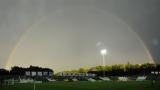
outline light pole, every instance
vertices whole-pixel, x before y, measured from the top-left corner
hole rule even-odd
[[[102,49],[100,52],[102,56],[103,59],[102,60],[103,72],[103,77],[105,77],[105,57],[107,54],[107,49]]]

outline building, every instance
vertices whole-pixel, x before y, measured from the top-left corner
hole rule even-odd
[[[47,68],[43,68],[31,66],[25,70],[25,76],[32,77],[38,76],[41,77],[50,77],[54,75],[54,74],[53,70]]]
[[[84,78],[85,77],[92,78],[96,77],[96,74],[88,73],[73,73],[61,72],[61,74],[60,72],[58,76],[72,78]]]

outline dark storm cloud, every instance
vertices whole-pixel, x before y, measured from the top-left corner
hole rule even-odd
[[[1,0],[0,3],[0,43],[1,41],[0,48],[0,67],[4,67],[12,51],[25,31],[31,27],[36,23],[43,17],[55,12],[57,9],[66,8],[79,7],[77,6],[84,7],[82,6],[89,8],[96,8],[100,10],[112,13],[116,16],[120,18],[132,28],[140,37],[144,42],[148,48],[156,62],[160,63],[160,11],[160,0]]]

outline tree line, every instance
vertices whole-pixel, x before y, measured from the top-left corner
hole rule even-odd
[[[87,68],[81,68],[77,70],[65,71],[63,72],[74,73],[93,73],[97,75],[98,76],[102,76],[105,71],[105,73],[106,76],[120,76],[137,75],[150,75],[152,71],[153,72],[159,72],[160,74],[160,64],[152,64],[148,63],[142,64],[134,64],[134,65],[129,63],[127,64],[119,64],[108,66],[97,66],[89,68],[85,69]],[[47,70],[52,71],[51,69],[47,68],[43,68],[36,66],[31,66],[28,68],[26,68],[15,66],[13,67],[12,67],[10,71],[5,69],[0,69],[0,76],[15,75],[23,76],[25,73],[25,71],[42,71]]]
[[[133,64],[135,65],[128,63],[126,64],[119,64],[108,66],[98,66],[92,67],[88,69],[84,68],[81,68],[77,70],[65,71],[63,72],[74,73],[93,73],[97,75],[98,76],[103,76],[103,75],[105,71],[105,75],[108,76],[126,76],[141,75],[151,75],[151,71],[152,72],[155,72],[153,73],[152,74],[156,74],[157,71],[159,75],[160,73],[160,64],[152,64],[148,63],[142,64]]]
[[[52,69],[39,67],[37,66],[31,66],[27,68],[15,66],[10,69],[12,70],[0,69],[0,76],[11,76],[9,75],[15,76],[13,75],[17,76],[15,75],[21,76],[25,75],[25,72],[28,71],[54,71]]]

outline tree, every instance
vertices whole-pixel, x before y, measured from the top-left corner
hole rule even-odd
[[[88,70],[84,68],[81,68],[77,71],[80,73],[87,73],[88,71]]]

